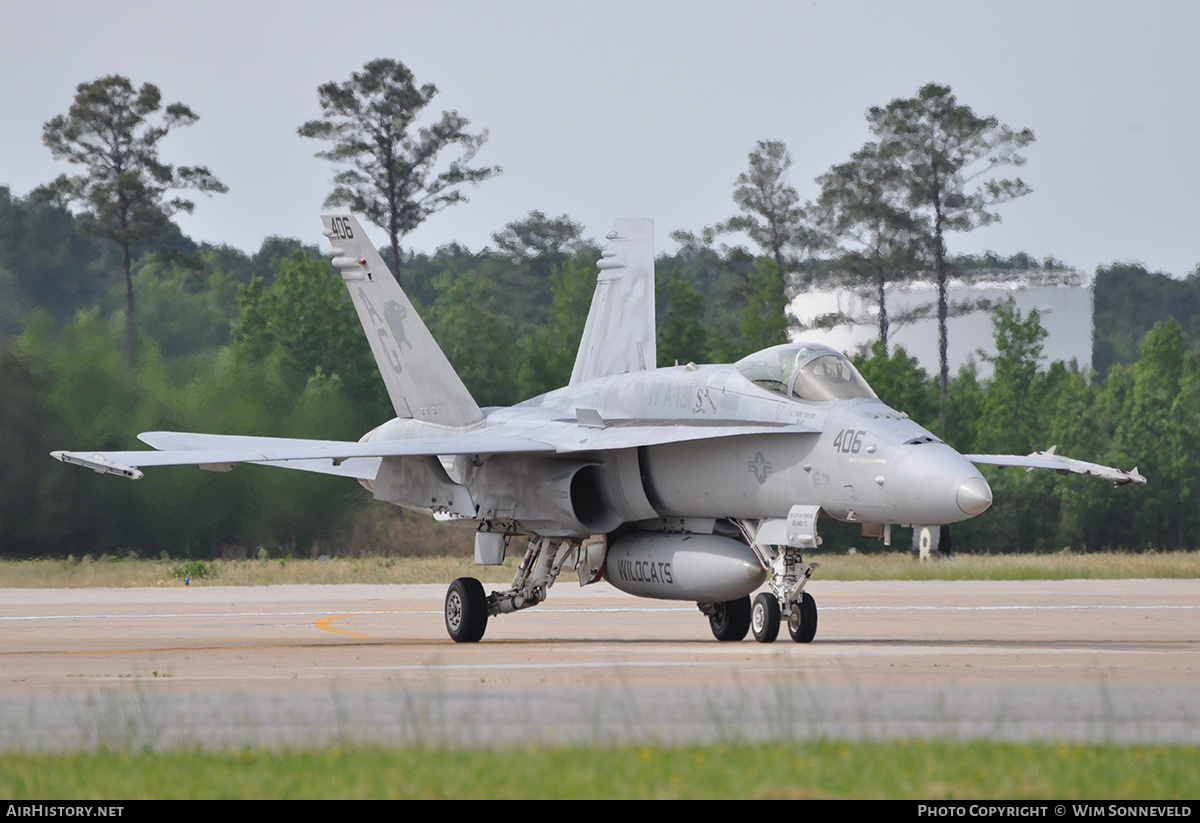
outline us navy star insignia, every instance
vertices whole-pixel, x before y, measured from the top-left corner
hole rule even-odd
[[[762,452],[758,452],[753,460],[747,463],[749,471],[753,473],[760,484],[764,484],[769,476],[772,472],[772,464],[765,459]]]

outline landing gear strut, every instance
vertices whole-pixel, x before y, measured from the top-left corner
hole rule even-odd
[[[516,573],[510,589],[486,595],[479,581],[473,578],[460,578],[452,583],[447,592],[445,604],[445,621],[450,638],[456,642],[478,642],[484,635],[489,617],[528,608],[543,602],[564,565],[570,560],[578,557],[579,540],[535,537],[530,539],[528,548]]]

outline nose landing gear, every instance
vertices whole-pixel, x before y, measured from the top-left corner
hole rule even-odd
[[[778,635],[781,622],[781,611],[778,600],[774,594],[761,593],[756,596],[753,605],[751,627],[756,641],[764,643],[774,642]]]
[[[787,546],[773,547],[774,551],[769,563],[774,573],[769,582],[770,592],[759,593],[754,602],[751,621],[755,639],[759,642],[766,643],[774,642],[777,638],[781,622],[786,621],[790,635],[795,642],[808,643],[814,639],[817,630],[818,614],[814,598],[803,589],[819,563],[811,563],[801,571],[803,560],[799,549]]]
[[[789,633],[795,642],[808,643],[814,639],[817,628],[818,613],[814,598],[805,591],[799,602],[791,604],[792,608],[788,620]]]

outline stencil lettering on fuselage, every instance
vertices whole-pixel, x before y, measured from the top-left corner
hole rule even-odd
[[[619,559],[617,563],[617,574],[624,582],[651,583],[662,583],[674,585],[672,566],[671,562],[658,562],[650,560],[639,560]]]

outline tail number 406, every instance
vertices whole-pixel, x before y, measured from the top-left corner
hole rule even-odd
[[[863,438],[866,432],[857,430],[842,430],[837,436],[833,443],[833,447],[838,451],[842,453],[851,453],[858,454],[862,445]]]

